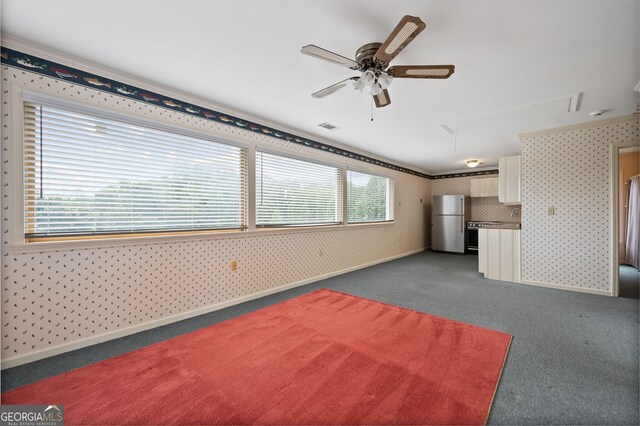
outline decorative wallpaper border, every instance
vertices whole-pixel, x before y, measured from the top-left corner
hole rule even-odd
[[[447,174],[429,176],[429,179],[437,179],[454,178],[471,176],[494,175],[500,172],[496,169],[494,170],[487,170],[479,171],[463,172]]]
[[[3,64],[61,80],[111,93],[115,95],[148,103],[171,110],[178,111],[201,118],[263,134],[297,144],[351,158],[360,161],[428,179],[432,179],[430,175],[330,145],[305,138],[284,131],[213,110],[120,82],[102,76],[87,72],[2,46],[0,56]]]

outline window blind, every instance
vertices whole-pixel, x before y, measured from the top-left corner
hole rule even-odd
[[[339,168],[259,151],[256,155],[256,227],[275,226],[325,225],[341,223],[341,203],[342,185],[341,172]]]
[[[27,240],[75,235],[90,235],[242,228],[246,227],[247,170],[247,149],[216,142],[77,112],[54,106],[24,102],[24,189],[25,235]]]
[[[347,173],[347,222],[352,223],[375,222],[388,221],[392,220],[389,203],[392,180],[388,178],[349,170]]]

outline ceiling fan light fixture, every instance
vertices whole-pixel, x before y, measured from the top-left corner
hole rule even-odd
[[[473,168],[477,167],[480,163],[480,161],[479,160],[471,159],[473,160],[468,160],[466,161],[467,167],[472,168]]]
[[[378,94],[382,93],[383,89],[378,83],[375,83],[372,87],[371,85],[370,94],[370,95],[375,96],[380,95]]]
[[[389,87],[393,79],[391,76],[385,73],[380,73],[378,76],[373,70],[367,70],[362,73],[360,77],[354,80],[353,85],[356,90],[363,91],[365,87],[369,88],[368,93],[373,96],[377,96]]]
[[[364,84],[361,78],[357,78],[353,81],[353,85],[354,89],[359,91],[362,92],[364,88]]]
[[[368,71],[363,72],[360,79],[363,82],[364,86],[372,86],[375,82],[376,81],[376,77],[373,71],[370,70],[366,70]]]
[[[385,73],[382,73],[378,78],[378,82],[380,86],[383,90],[388,88],[390,85],[393,79],[391,76]]]

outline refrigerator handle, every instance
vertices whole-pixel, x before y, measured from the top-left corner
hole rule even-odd
[[[463,233],[464,231],[463,232],[464,224],[464,217],[462,214],[460,217],[460,232]]]

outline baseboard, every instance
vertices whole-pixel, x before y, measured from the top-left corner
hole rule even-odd
[[[348,268],[317,276],[304,280],[283,285],[259,292],[193,310],[177,314],[98,335],[28,353],[7,358],[2,360],[1,365],[2,369],[14,367],[100,343],[151,329],[215,311],[297,287],[347,273],[421,252],[426,250],[422,248]]]
[[[585,293],[591,294],[608,296],[612,296],[611,292],[606,290],[591,289],[559,284],[542,282],[525,280],[521,280],[520,283],[522,284],[555,289]]]

